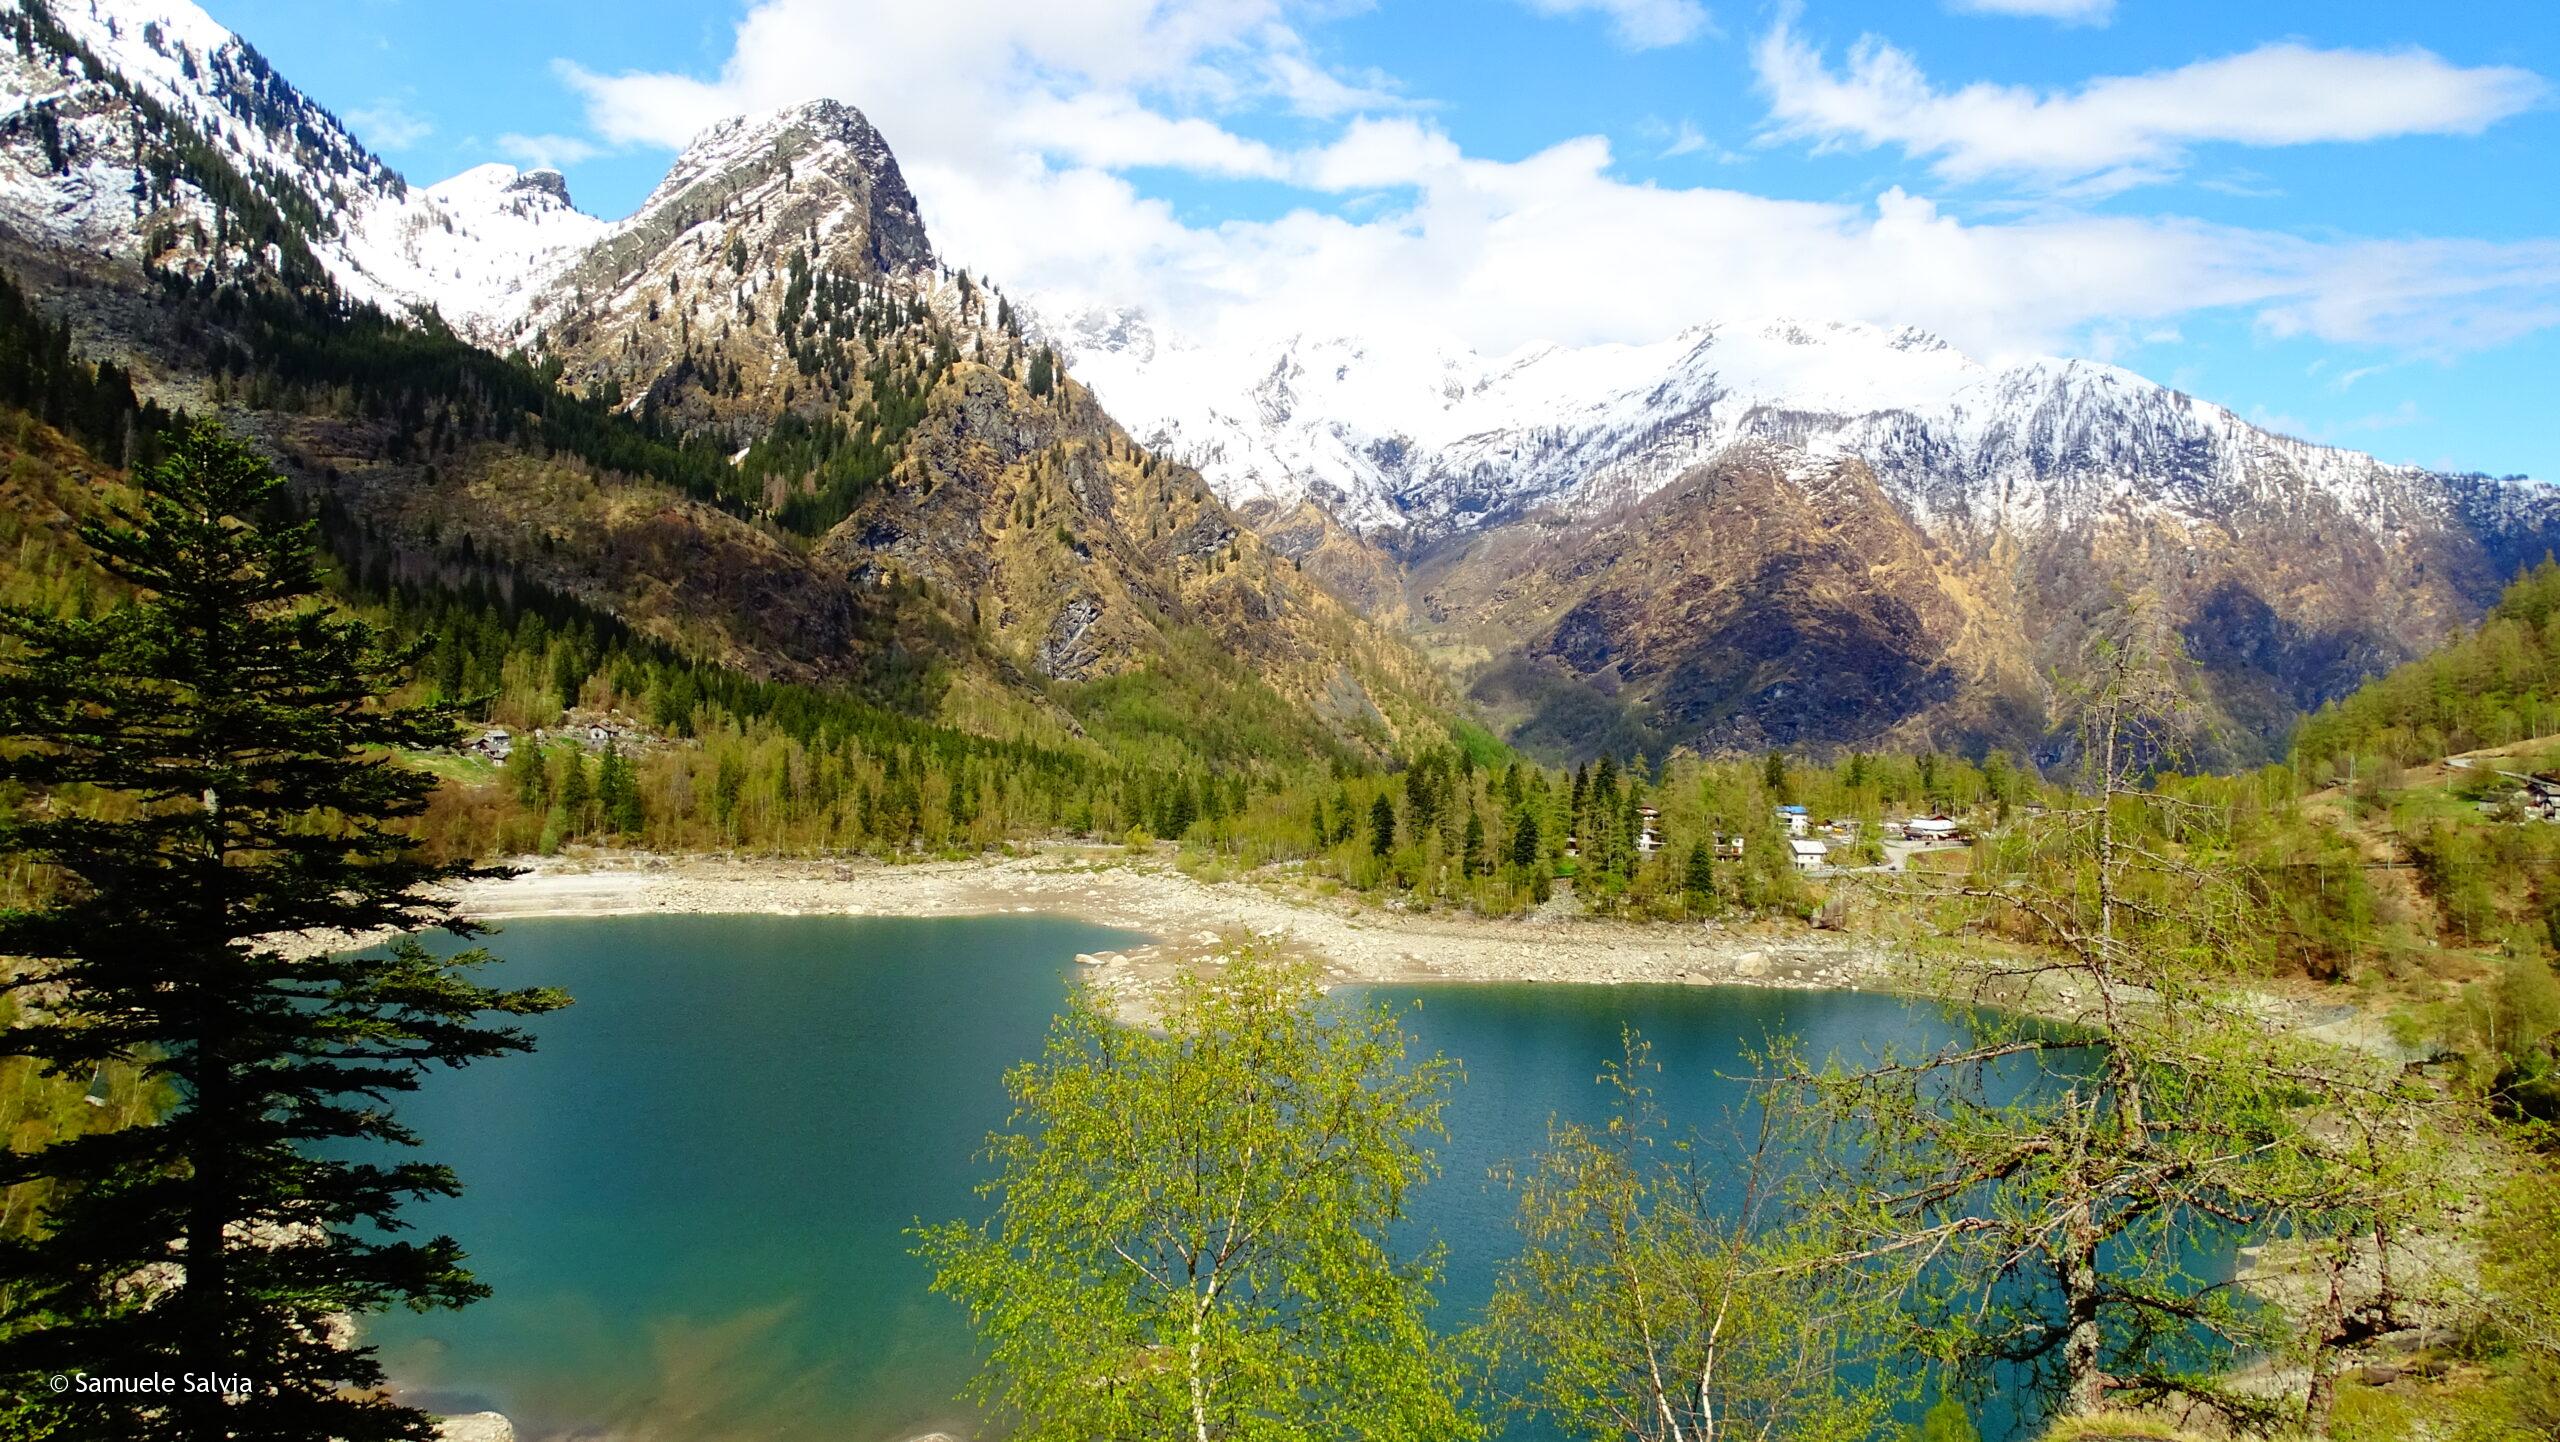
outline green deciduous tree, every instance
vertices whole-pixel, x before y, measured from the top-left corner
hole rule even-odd
[[[391,708],[381,700],[420,659],[311,600],[317,585],[312,528],[285,520],[283,481],[246,447],[203,425],[140,480],[141,502],[83,527],[83,540],[138,598],[90,619],[7,611],[0,681],[0,776],[34,801],[7,819],[6,848],[57,878],[50,901],[0,914],[0,953],[31,958],[6,988],[31,1012],[0,1044],[73,1078],[120,1059],[180,1096],[167,1115],[0,1160],[0,1186],[41,1177],[57,1184],[40,1229],[0,1246],[0,1271],[20,1311],[0,1344],[7,1389],[42,1396],[45,1373],[245,1376],[248,1397],[72,1395],[41,1423],[63,1437],[371,1438],[428,1436],[427,1418],[372,1394],[382,1370],[335,1320],[390,1305],[456,1306],[481,1295],[454,1240],[399,1237],[404,1204],[456,1189],[448,1168],[390,1157],[343,1159],[367,1145],[411,1143],[386,1103],[425,1070],[526,1049],[526,1036],[482,1017],[541,1013],[566,1000],[548,991],[497,991],[468,979],[480,952],[444,960],[409,942],[364,955],[295,954],[352,934],[433,926],[470,934],[424,887],[483,871],[421,862],[395,824],[423,808],[435,779],[392,762],[389,749],[451,744],[456,724],[450,706]]]
[[[2560,1434],[2560,1176],[2545,1158],[2537,1158],[2482,1210],[2480,1222],[2486,1329],[2491,1344],[2505,1354],[2502,1375],[2479,1402],[2480,1417],[2458,1436],[2465,1438],[2547,1437]]]
[[[1091,992],[1080,993],[1054,1027],[1044,1056],[1009,1075],[1015,1128],[993,1138],[995,1216],[980,1225],[956,1222],[923,1230],[918,1249],[936,1268],[935,1288],[966,1306],[991,1355],[973,1390],[982,1403],[1003,1409],[1023,1441],[1468,1439],[1479,1431],[1456,1402],[1456,1365],[1425,1323],[1437,1256],[1400,1254],[1388,1234],[1412,1189],[1427,1180],[1453,1066],[1438,1059],[1407,1063],[1407,1039],[1390,1012],[1322,999],[1304,972],[1245,957],[1214,979],[1184,982],[1156,1032],[1117,1024]]]
[[[1894,1303],[1893,1279],[1884,1269],[1832,1267],[1830,1242],[1803,1226],[1778,1165],[1789,1149],[1784,1112],[1760,1108],[1747,1135],[1722,1148],[1674,1130],[1651,1099],[1649,1051],[1630,1034],[1624,1058],[1603,1075],[1615,1103],[1605,1124],[1554,1126],[1545,1154],[1515,1177],[1524,1247],[1502,1272],[1481,1335],[1498,1379],[1517,1384],[1516,1404],[1589,1442],[1716,1442],[1735,1437],[1777,1442],[1862,1442],[1875,1434],[1906,1387],[1866,1363]]]

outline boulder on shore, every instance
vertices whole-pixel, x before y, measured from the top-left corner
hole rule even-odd
[[[439,1419],[438,1432],[442,1442],[516,1442],[516,1434],[510,1419],[492,1410]]]

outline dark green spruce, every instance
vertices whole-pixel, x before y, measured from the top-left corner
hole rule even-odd
[[[10,1321],[0,1325],[0,1393],[28,1400],[14,1431],[61,1438],[366,1439],[431,1436],[428,1418],[378,1396],[382,1368],[339,1322],[393,1304],[452,1308],[484,1295],[452,1238],[412,1239],[400,1216],[410,1201],[455,1191],[452,1172],[393,1150],[414,1143],[389,1106],[427,1070],[527,1050],[528,1036],[502,1021],[565,1005],[557,992],[492,990],[470,979],[485,952],[439,959],[411,941],[365,956],[326,954],[320,942],[383,929],[473,933],[428,888],[485,870],[420,861],[397,825],[422,810],[435,779],[392,763],[393,749],[450,744],[453,707],[388,704],[421,655],[320,604],[314,527],[291,518],[283,482],[260,457],[210,424],[177,436],[167,460],[139,476],[141,500],[84,527],[83,540],[135,598],[95,616],[0,613],[0,784],[10,802],[0,845],[57,881],[45,903],[0,913],[0,954],[29,959],[5,983],[32,1022],[0,1034],[0,1046],[77,1080],[117,1057],[173,1083],[179,1102],[158,1120],[0,1159],[0,1185],[49,1177],[58,1199],[35,1232],[0,1248]],[[246,1397],[52,1394],[51,1376],[242,1376]]]

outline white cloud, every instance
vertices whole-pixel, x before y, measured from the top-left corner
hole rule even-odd
[[[1618,42],[1636,50],[1681,44],[1713,31],[1711,12],[1696,0],[1525,0],[1532,10],[1551,16],[1593,12],[1607,19]]]
[[[2500,344],[2560,324],[2560,239],[2496,242],[2460,239],[2418,239],[2331,244],[2295,242],[2309,257],[2310,284],[2261,308],[2258,321],[2270,334],[2398,345],[2434,351],[2452,351]]]
[[[591,119],[608,141],[674,145],[725,115],[830,95],[858,105],[902,151],[997,158],[1008,128],[986,124],[1040,97],[1071,97],[1088,92],[1144,94],[1205,107],[1268,98],[1339,113],[1374,89],[1356,81],[1321,85],[1299,39],[1284,23],[1284,0],[992,0],[961,0],[883,7],[842,0],[758,0],[739,22],[732,54],[714,80],[643,72],[608,76],[565,65],[561,73],[589,100]]]
[[[2100,335],[2150,338],[2201,312],[2235,313],[2274,333],[2450,352],[2560,322],[2560,242],[2313,239],[2168,217],[2092,216],[2058,206],[1970,221],[1897,188],[1864,203],[1785,201],[1732,189],[1635,183],[1618,174],[1606,140],[1576,137],[1515,161],[1473,157],[1383,76],[1342,76],[1318,64],[1283,0],[947,0],[942,6],[858,7],[849,0],[760,0],[739,23],[733,54],[711,77],[561,69],[605,142],[674,146],[720,116],[829,94],[862,107],[892,143],[943,255],[1022,294],[1066,304],[1138,305],[1187,332],[1396,331],[1499,350],[1527,342],[1649,341],[1701,320],[1772,313],[1926,326],[1985,356],[2077,347]],[[1127,173],[1165,167],[1296,186],[1305,204],[1272,217],[1192,224]],[[2153,125],[2133,128],[2157,149],[2072,159],[2066,178],[2174,162],[2176,144]],[[2072,96],[2055,116],[2029,113],[2105,133]],[[2410,107],[2386,91],[2378,103],[2405,123]]]
[[[1073,96],[1033,95],[1004,123],[1024,149],[1104,171],[1158,166],[1223,177],[1276,179],[1286,175],[1288,163],[1268,145],[1242,138],[1201,117],[1168,117],[1123,94],[1088,92]]]
[[[2104,25],[2111,20],[2116,0],[1948,0],[1948,8],[1958,13],[1998,16],[2051,19],[2066,24]]]
[[[2095,79],[2068,94],[1978,82],[1953,91],[1936,88],[1910,55],[1871,35],[1856,41],[1839,72],[1783,18],[1755,46],[1754,67],[1772,106],[1766,139],[1806,139],[1826,149],[1898,147],[1954,181],[2013,176],[2102,193],[2173,175],[2193,145],[2216,142],[2269,146],[2368,141],[2399,136],[2473,134],[2538,102],[2548,88],[2533,72],[2507,66],[2459,67],[2421,48],[2392,51],[2318,50],[2288,41],[2160,72]]]
[[[432,123],[416,113],[400,98],[386,97],[369,106],[349,111],[345,119],[371,148],[382,152],[395,152],[409,149],[433,134]]]
[[[1261,38],[1265,49],[1257,60],[1264,88],[1298,115],[1323,119],[1364,111],[1386,111],[1422,108],[1400,93],[1392,77],[1372,68],[1348,74],[1324,67],[1309,54],[1302,38],[1283,25],[1266,26]]]
[[[603,152],[595,143],[579,137],[548,133],[532,134],[509,132],[497,137],[495,145],[499,152],[521,167],[529,169],[556,169],[592,158]]]

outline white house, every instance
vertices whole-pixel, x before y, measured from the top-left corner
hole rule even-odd
[[[1942,815],[1910,819],[1904,823],[1904,834],[1913,841],[1948,841],[1956,839],[1961,828],[1957,822]]]
[[[1823,841],[1811,839],[1791,839],[1789,845],[1793,862],[1797,869],[1807,871],[1816,870],[1827,865],[1828,847]]]
[[[1800,837],[1808,835],[1811,827],[1811,818],[1806,807],[1799,805],[1785,805],[1775,808],[1775,815],[1791,836]]]

